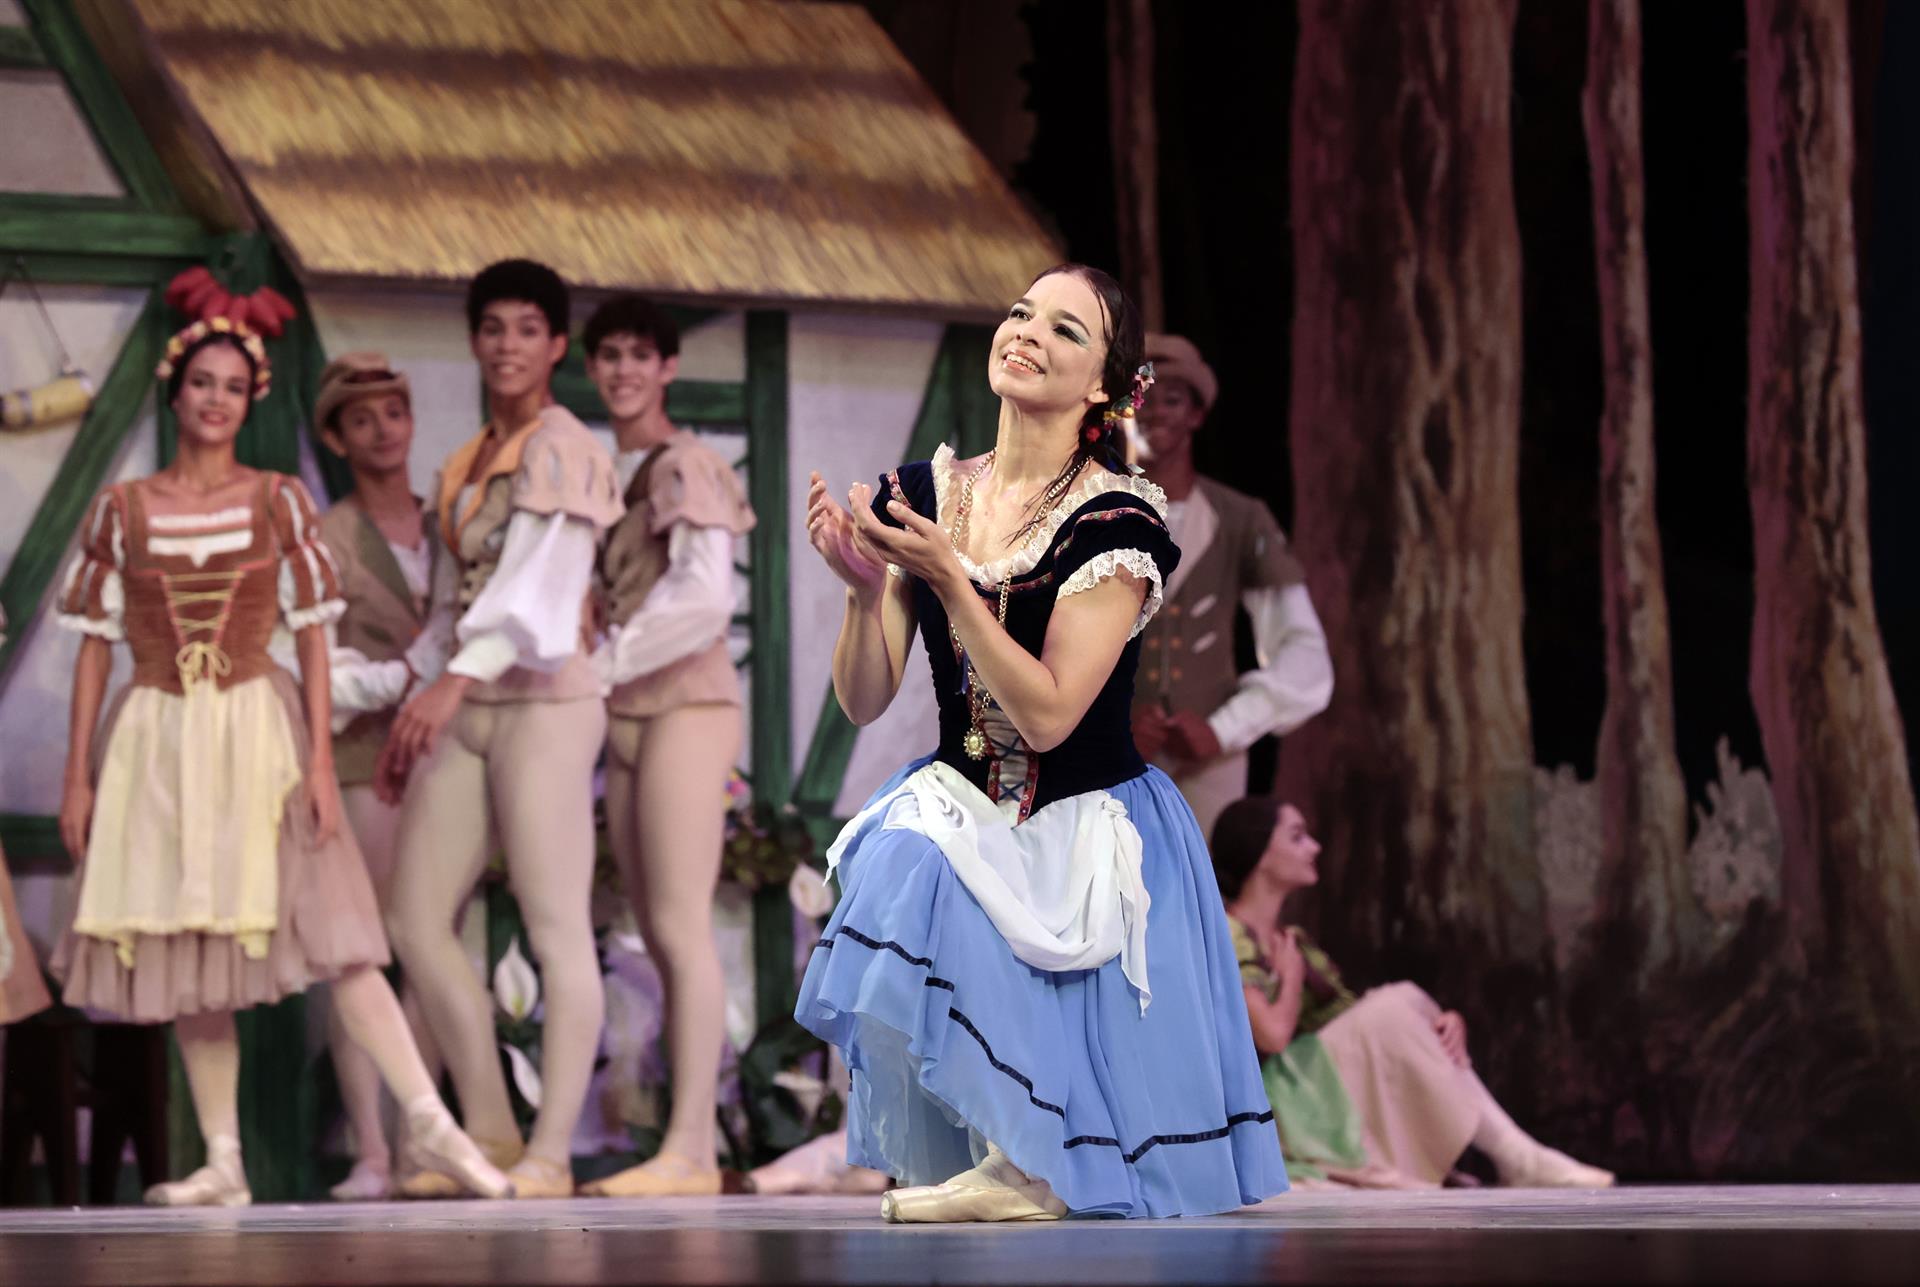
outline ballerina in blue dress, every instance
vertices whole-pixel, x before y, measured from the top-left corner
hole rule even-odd
[[[852,1075],[847,1158],[913,1185],[883,1195],[884,1218],[906,1222],[1056,1219],[1068,1214],[1155,1217],[1220,1213],[1284,1191],[1285,1173],[1249,1027],[1234,948],[1202,834],[1170,779],[1138,758],[1128,720],[1141,632],[1180,556],[1167,533],[1164,495],[1127,466],[1126,425],[1148,381],[1140,318],[1114,280],[1098,270],[1067,264],[1039,276],[996,331],[988,375],[1002,405],[995,449],[964,462],[947,450],[886,474],[878,493],[856,484],[844,509],[814,474],[809,499],[809,540],[849,589],[832,669],[838,701],[857,725],[876,720],[897,694],[915,628],[925,642],[939,705],[939,748],[886,783],[828,852],[843,895],[809,961],[795,1017],[841,1050]]]

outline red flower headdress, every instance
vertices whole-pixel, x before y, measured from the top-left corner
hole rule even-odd
[[[170,283],[164,295],[170,305],[194,320],[169,340],[154,374],[162,383],[170,379],[186,353],[209,334],[231,334],[255,364],[253,399],[259,401],[270,393],[271,369],[262,338],[278,338],[296,314],[290,302],[272,287],[263,287],[247,295],[236,295],[226,290],[205,266],[197,266],[180,272]]]

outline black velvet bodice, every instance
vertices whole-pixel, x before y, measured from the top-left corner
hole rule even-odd
[[[1138,550],[1151,557],[1164,583],[1180,559],[1161,515],[1141,497],[1119,490],[1097,494],[1074,509],[1053,534],[1042,557],[1030,571],[1013,576],[1005,624],[1008,633],[1032,655],[1041,655],[1060,587],[1098,555],[1118,550]],[[1132,736],[1130,715],[1141,642],[1138,634],[1128,642],[1108,678],[1076,728],[1057,747],[1043,753],[1026,750],[1022,817],[1053,801],[1117,785],[1146,771]],[[935,755],[993,798],[1001,799],[1003,773],[996,759],[971,759],[961,747],[971,722],[961,661],[952,642],[946,610],[926,582],[911,577],[911,592],[921,638],[929,658],[939,714],[939,744]],[[930,462],[907,463],[881,480],[873,505],[876,515],[890,526],[901,526],[885,510],[891,483],[897,481],[900,496],[923,516],[939,522],[936,488]],[[997,613],[999,588],[973,585],[991,612]]]

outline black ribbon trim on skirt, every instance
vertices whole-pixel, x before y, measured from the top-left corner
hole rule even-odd
[[[1244,1112],[1231,1115],[1223,1127],[1201,1132],[1150,1136],[1132,1151],[1124,1150],[1118,1138],[1086,1135],[1072,1137],[1063,1143],[1063,1150],[1092,1145],[1121,1149],[1124,1163],[1132,1165],[1156,1146],[1209,1142],[1228,1136],[1234,1127],[1251,1123],[1270,1123],[1275,1119],[1271,1108],[1262,1112]],[[1065,1108],[1037,1098],[1031,1078],[996,1057],[989,1042],[970,1019],[956,1007],[949,1005],[948,1015],[978,1043],[991,1066],[1021,1086],[1034,1106],[1065,1119]],[[871,938],[843,925],[837,933],[875,951],[890,951],[911,965],[929,969],[933,963],[931,958],[917,957],[896,942]],[[923,985],[953,993],[957,990],[952,982],[928,973]],[[816,949],[833,950],[832,936],[816,942]]]

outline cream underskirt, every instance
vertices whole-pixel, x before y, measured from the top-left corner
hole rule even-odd
[[[194,931],[235,937],[246,957],[264,959],[279,916],[278,854],[283,808],[302,775],[284,703],[268,675],[221,690],[203,681],[183,696],[146,686],[132,689],[114,721],[97,781],[95,808],[74,932],[112,941],[123,965],[132,966],[134,937]]]

